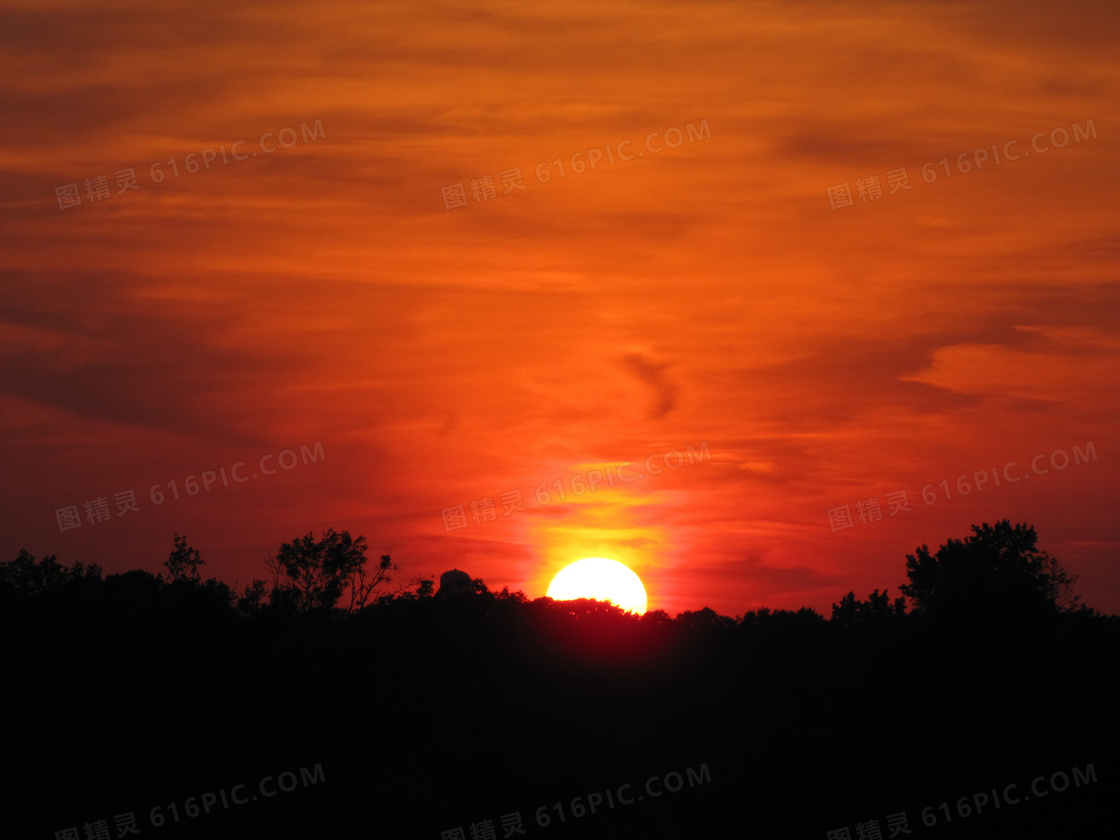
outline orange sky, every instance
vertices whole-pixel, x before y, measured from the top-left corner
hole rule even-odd
[[[451,566],[538,597],[560,565],[592,554],[626,561],[646,582],[652,608],[740,613],[759,606],[827,609],[843,595],[904,583],[904,554],[1003,518],[1034,524],[1042,544],[1081,577],[1078,589],[1092,607],[1120,612],[1116,460],[1120,447],[1120,225],[1116,196],[1119,13],[1114,2],[1032,3],[639,3],[99,2],[6,2],[0,13],[0,169],[0,470],[0,559],[30,552],[157,572],[178,531],[201,551],[208,572],[232,582],[265,576],[263,558],[283,541],[331,527],[367,535],[373,555],[390,549],[403,574],[438,574]],[[575,497],[571,476],[706,445],[711,459]],[[260,457],[319,443],[323,459],[253,479]],[[1040,454],[1038,475],[959,496],[957,477],[995,468],[1018,478]],[[185,496],[184,480],[244,461],[247,480]],[[148,490],[174,480],[183,498],[153,505]],[[495,520],[474,523],[469,503],[494,498]],[[855,503],[876,497],[883,519],[860,523]],[[834,531],[826,511],[849,504],[854,525]],[[448,531],[441,511],[463,504],[468,526]],[[500,494],[520,489],[526,510],[503,515]],[[559,482],[568,499],[537,504],[534,490]],[[61,530],[57,510],[76,504],[83,525]],[[89,522],[84,502],[107,500],[109,520]],[[888,514],[887,494],[906,490],[911,510]],[[119,516],[114,494],[132,490],[139,509]],[[829,188],[846,184],[854,203],[833,209]],[[467,205],[449,207],[445,189],[460,183]],[[1072,462],[1041,475],[1057,449]],[[910,190],[887,184],[903,168]],[[117,185],[130,167],[138,190]],[[524,190],[502,183],[517,168]],[[208,170],[189,171],[209,148]],[[578,173],[592,148],[604,156]]]

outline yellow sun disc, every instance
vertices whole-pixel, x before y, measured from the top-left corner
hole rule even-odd
[[[547,596],[557,600],[568,600],[582,598],[592,598],[602,601],[609,601],[624,610],[642,614],[647,609],[647,594],[639,577],[630,569],[620,562],[606,558],[593,557],[579,560],[565,567],[553,579],[547,591]]]

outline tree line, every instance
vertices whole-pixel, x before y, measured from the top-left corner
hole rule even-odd
[[[117,578],[148,584],[148,590],[191,590],[242,615],[270,614],[325,614],[339,617],[394,604],[436,598],[435,580],[418,575],[392,587],[398,568],[388,553],[370,563],[366,538],[331,528],[316,539],[312,532],[287,542],[265,561],[270,577],[254,580],[239,591],[218,579],[201,577],[204,561],[183,535],[174,534],[172,549],[159,574],[136,570],[104,578],[101,567],[76,561],[70,566],[60,564],[54,554],[38,560],[24,549],[15,560],[0,564],[0,600],[10,603],[29,600],[48,592],[76,594]],[[950,539],[933,554],[925,544],[906,557],[906,583],[899,587],[901,595],[891,600],[888,589],[874,591],[863,601],[851,590],[832,606],[830,623],[852,629],[882,628],[911,619],[937,626],[977,629],[987,626],[1047,623],[1063,616],[1102,618],[1072,591],[1077,579],[1052,555],[1038,548],[1034,527],[1005,520],[974,526],[966,539]],[[683,627],[727,628],[763,621],[773,613],[766,607],[732,619],[706,608],[683,612],[674,619],[660,609],[638,616],[626,614],[612,604],[583,601],[570,603],[570,610],[627,618],[650,627],[674,621]],[[473,595],[484,602],[528,600],[522,591],[492,593],[481,579],[472,580]],[[813,609],[775,612],[823,620]]]

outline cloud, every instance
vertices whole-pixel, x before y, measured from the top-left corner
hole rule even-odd
[[[625,367],[653,390],[656,399],[646,415],[651,419],[660,419],[666,416],[675,408],[680,389],[679,385],[669,379],[667,372],[668,364],[658,364],[640,353],[633,353],[626,356],[623,361]]]
[[[427,6],[342,0],[227,3],[11,0],[0,13],[0,183],[0,454],[7,477],[2,552],[29,541],[113,568],[166,558],[166,532],[195,517],[244,580],[261,551],[301,531],[346,526],[442,572],[466,547],[472,575],[525,587],[570,549],[625,553],[650,570],[650,591],[685,608],[742,609],[762,593],[776,606],[827,605],[899,559],[898,547],[946,538],[1001,505],[1051,517],[1056,530],[1116,543],[1105,481],[996,488],[833,535],[825,509],[956,476],[958,472],[1092,439],[1104,457],[1116,443],[1119,211],[1105,184],[1115,171],[1116,5],[1109,0],[1073,2],[1057,17],[1041,2],[605,2],[574,9],[570,3],[488,0]],[[50,514],[58,505],[169,480],[322,439],[325,464],[61,535]],[[1096,118],[1097,138],[948,178],[939,160],[1004,141]],[[632,461],[709,441],[714,461],[574,496],[570,477],[594,466]],[[321,119],[327,137],[191,174],[186,155]],[[440,510],[518,489],[528,498],[560,482],[565,500],[445,535]],[[636,153],[647,134],[708,120],[710,138],[578,171],[572,157],[628,140]],[[141,189],[59,211],[54,188],[135,166]],[[885,195],[832,211],[826,188],[876,174]],[[886,171],[905,166],[913,189],[889,195]],[[469,204],[446,210],[440,189],[462,182]],[[503,192],[501,172],[519,167],[525,189]],[[658,578],[689,563],[705,571]],[[491,176],[495,196],[470,187]]]

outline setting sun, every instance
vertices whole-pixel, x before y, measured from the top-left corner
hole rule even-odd
[[[559,600],[590,598],[611,602],[624,610],[642,614],[648,608],[646,591],[639,577],[624,564],[608,558],[592,557],[582,559],[567,566],[554,577],[547,591],[547,596]]]

